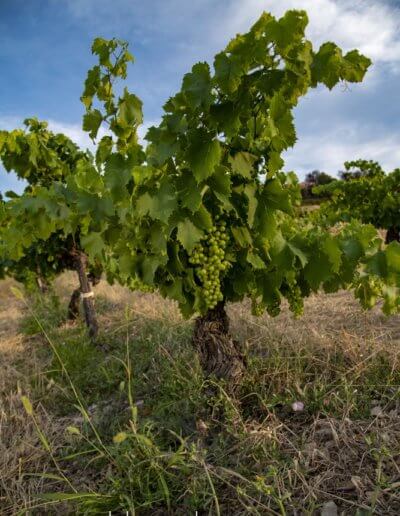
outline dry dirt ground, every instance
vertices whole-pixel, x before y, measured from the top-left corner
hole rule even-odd
[[[376,514],[400,514],[400,387],[392,384],[391,393],[384,403],[380,399],[371,402],[368,415],[357,419],[350,417],[352,394],[340,417],[322,417],[317,413],[303,421],[301,412],[290,425],[272,413],[261,423],[245,422],[248,441],[273,440],[292,460],[284,476],[275,479],[277,492],[285,492],[289,486],[298,498],[324,500],[335,507],[344,508],[343,514],[356,514],[357,509]],[[267,358],[271,356],[275,362],[274,368],[260,369],[257,373],[259,381],[278,391],[295,385],[299,399],[307,398],[307,393],[324,379],[330,368],[340,367],[352,390],[363,390],[364,374],[377,356],[383,355],[394,373],[400,369],[400,316],[385,318],[377,308],[364,313],[349,293],[341,292],[336,294],[312,296],[307,302],[304,317],[296,321],[286,309],[276,319],[251,317],[247,304],[235,305],[229,308],[234,333],[244,342],[249,352]],[[40,475],[53,470],[51,458],[43,448],[32,420],[23,409],[20,396],[31,392],[33,384],[40,384],[47,364],[40,361],[41,336],[24,336],[19,329],[20,322],[26,311],[25,305],[10,292],[11,281],[0,282],[0,513],[10,515],[30,505],[36,493],[40,493],[46,480]],[[103,284],[97,288],[96,296],[107,298],[109,310],[100,315],[101,326],[111,329],[120,322],[126,306],[129,311],[147,318],[168,318],[179,323],[180,317],[175,307],[153,294],[133,294],[119,287],[107,287]],[[37,421],[56,451],[67,422],[50,414],[40,404],[34,407]],[[71,276],[66,275],[57,281],[57,291],[65,301],[73,283]],[[309,362],[310,382],[302,372],[301,385],[296,382],[301,360]],[[330,403],[335,401],[336,392],[334,384],[325,396]],[[376,395],[383,389],[377,373]],[[286,350],[278,360],[280,350]]]

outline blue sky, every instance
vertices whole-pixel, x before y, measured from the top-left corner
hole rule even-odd
[[[144,102],[145,127],[159,121],[164,101],[179,88],[182,76],[197,61],[211,60],[235,33],[246,31],[264,9],[280,16],[288,8],[305,8],[311,18],[307,34],[316,46],[327,40],[335,41],[345,49],[358,48],[371,58],[374,63],[362,85],[351,85],[350,90],[338,85],[332,93],[320,87],[304,97],[295,112],[299,143],[285,155],[285,170],[295,170],[300,177],[315,167],[335,175],[345,160],[355,158],[378,159],[388,170],[400,165],[400,0],[146,0],[0,0],[0,128],[10,129],[20,126],[24,118],[32,116],[48,120],[54,130],[64,132],[82,146],[91,146],[87,136],[80,130],[83,111],[79,99],[87,69],[95,63],[90,51],[91,40],[98,35],[126,39],[136,60],[129,73],[128,85]],[[14,177],[0,170],[0,190],[21,189]]]

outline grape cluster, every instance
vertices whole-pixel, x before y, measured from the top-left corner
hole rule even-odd
[[[229,238],[226,231],[226,222],[222,220],[217,215],[215,224],[204,238],[194,248],[189,258],[189,262],[195,266],[196,273],[202,285],[202,292],[206,309],[211,309],[215,307],[217,303],[223,299],[223,295],[221,291],[220,274],[229,267],[229,263],[225,258],[225,252]]]
[[[288,301],[290,310],[294,313],[295,316],[299,316],[303,315],[304,305],[302,293],[300,287],[296,284],[292,284],[294,285],[289,285],[285,292],[285,296]]]
[[[260,317],[259,316],[263,315],[263,314],[265,310],[265,306],[262,302],[258,302],[256,297],[252,297],[251,300],[251,307],[252,315],[256,316]]]
[[[272,317],[275,317],[279,315],[281,310],[280,305],[281,305],[281,301],[279,297],[277,297],[273,300],[274,301],[267,306],[267,310],[268,314]]]
[[[251,293],[251,307],[252,315],[259,316],[263,315],[265,309],[271,317],[275,317],[279,315],[281,310],[280,306],[282,301],[278,295],[274,295],[273,299],[270,303],[266,305],[263,301],[258,301],[257,297],[258,295],[254,289]]]
[[[366,277],[362,278],[355,291],[355,295],[359,300],[364,309],[370,309],[374,307],[376,303],[378,298],[382,296],[382,284],[377,278]]]
[[[153,287],[142,282],[141,279],[136,276],[129,280],[129,288],[133,291],[139,291],[145,293],[149,293],[154,291]]]

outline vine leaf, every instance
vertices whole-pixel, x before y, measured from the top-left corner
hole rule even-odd
[[[194,247],[201,239],[204,236],[202,231],[195,226],[191,221],[187,219],[185,221],[178,223],[178,230],[177,237],[185,249],[189,252],[190,254]]]
[[[89,136],[93,139],[95,139],[97,135],[98,131],[103,120],[103,117],[101,113],[97,108],[93,110],[89,110],[84,114],[83,119],[83,130],[89,132]]]
[[[183,81],[182,90],[185,94],[190,107],[194,109],[203,106],[208,107],[211,103],[212,99],[211,90],[211,82],[209,66],[207,63],[197,63],[192,67],[192,71],[184,76]]]
[[[104,242],[102,236],[100,232],[92,232],[88,234],[81,236],[81,243],[83,247],[90,257],[93,258],[101,257],[104,246]]]
[[[203,181],[213,174],[215,168],[220,161],[221,155],[221,148],[218,140],[212,139],[211,135],[203,130],[196,130],[193,136],[191,143],[187,152],[186,157],[188,164],[192,171],[198,183]]]
[[[231,164],[233,172],[242,176],[248,179],[251,179],[251,172],[253,168],[254,163],[257,157],[247,152],[239,152],[232,156],[229,157],[229,161]]]

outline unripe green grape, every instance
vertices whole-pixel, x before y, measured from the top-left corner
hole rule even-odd
[[[280,307],[280,301],[277,297],[277,299],[275,299],[273,303],[268,305],[267,307],[267,311],[270,316],[275,317],[279,314],[281,310]]]
[[[216,222],[208,233],[193,250],[190,261],[194,266],[197,275],[202,285],[202,293],[206,309],[213,308],[219,301],[223,300],[223,294],[221,291],[220,274],[228,268],[230,264],[225,259],[225,249],[229,238],[225,231],[226,224],[219,216],[215,218]]]

